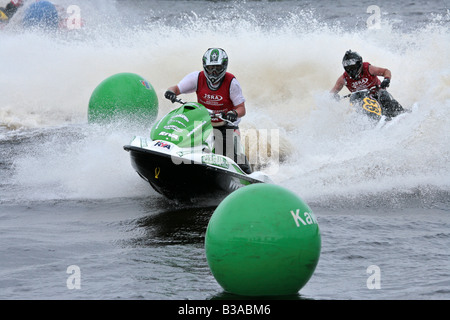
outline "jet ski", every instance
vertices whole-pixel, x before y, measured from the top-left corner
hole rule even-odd
[[[359,113],[365,114],[367,116],[375,122],[378,122],[382,120],[390,121],[394,117],[402,113],[407,112],[398,102],[392,101],[390,106],[383,106],[380,100],[379,95],[378,86],[374,86],[374,87],[353,92],[343,97],[344,98],[349,98],[350,106],[354,108]]]
[[[225,196],[241,187],[256,183],[271,183],[271,179],[265,174],[259,171],[247,174],[239,163],[230,158],[216,152],[213,126],[211,122],[211,117],[219,117],[223,122],[227,120],[209,110],[200,103],[179,101],[183,106],[171,111],[154,124],[151,129],[150,137],[135,136],[129,144],[123,147],[130,155],[132,166],[141,178],[148,182],[153,189],[169,199],[182,200],[187,200],[198,197],[213,196],[211,197]],[[239,139],[233,139],[239,143],[234,148],[244,152]]]

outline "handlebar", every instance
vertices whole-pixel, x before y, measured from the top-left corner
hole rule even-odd
[[[222,113],[215,113],[213,110],[207,109],[209,114],[212,119],[215,118],[216,118],[225,122],[231,125],[233,125],[235,124],[227,119],[223,118],[223,117]]]
[[[187,103],[185,102],[184,101],[180,99],[176,99],[175,102],[177,102],[183,105],[183,104]]]
[[[233,125],[235,124],[227,119],[223,118],[223,115],[220,113],[216,113],[212,110],[208,109],[207,110],[211,118],[216,118],[227,123],[231,125]],[[182,105],[187,103],[180,99],[176,99],[175,102],[182,104]]]
[[[379,87],[380,86],[376,85],[368,89],[364,89],[353,92],[342,97],[341,99],[349,98],[351,95],[364,92],[370,93],[371,92],[375,89],[378,89]]]

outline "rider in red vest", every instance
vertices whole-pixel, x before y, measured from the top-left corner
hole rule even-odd
[[[223,136],[223,143],[216,144],[216,152],[226,155],[227,145],[234,150],[233,135],[233,131],[239,134],[239,130],[238,125],[242,116],[246,115],[245,101],[241,87],[235,76],[227,71],[228,61],[228,57],[225,51],[220,48],[209,48],[203,56],[203,71],[195,71],[187,75],[176,85],[169,87],[165,93],[165,97],[174,103],[178,95],[196,92],[198,104],[200,103],[217,114],[221,114],[223,118],[233,123],[232,126],[228,123],[218,118],[211,119],[215,132],[216,137]],[[243,170],[247,173],[252,173],[246,157],[242,154],[237,154],[233,152],[234,156],[227,155],[236,161]]]
[[[383,109],[383,114],[389,119],[405,111],[402,107],[392,96],[386,89],[389,85],[392,77],[391,72],[389,69],[374,66],[367,62],[363,62],[362,57],[356,52],[348,50],[345,54],[342,61],[345,72],[339,77],[331,92],[339,101],[340,98],[338,93],[345,85],[351,93],[352,92],[366,89],[370,90],[371,94],[379,101]],[[379,75],[385,78],[381,83],[378,77]]]
[[[9,21],[12,17],[17,11],[19,7],[23,5],[23,0],[11,0],[4,8],[0,7],[0,28]]]

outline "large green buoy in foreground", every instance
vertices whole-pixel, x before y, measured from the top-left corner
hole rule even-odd
[[[207,260],[212,274],[225,291],[234,294],[248,296],[276,296],[297,294],[302,287],[307,283],[313,274],[319,259],[321,247],[321,238],[318,224],[314,214],[307,204],[292,192],[282,187],[271,184],[254,184],[237,190],[224,199],[216,209],[209,222],[205,237],[205,248]]]
[[[88,118],[88,123],[102,123],[123,120],[135,122],[143,122],[150,123],[154,121],[158,114],[158,99],[155,90],[149,82],[137,74],[131,73],[120,73],[109,77],[101,82],[95,89],[92,94],[89,101]]]

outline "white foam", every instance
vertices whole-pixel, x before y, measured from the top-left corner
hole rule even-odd
[[[183,29],[156,23],[135,27],[98,21],[87,21],[92,27],[72,40],[66,35],[53,36],[24,32],[14,33],[7,30],[2,36],[0,56],[2,62],[0,124],[9,128],[39,128],[86,123],[88,102],[92,92],[102,80],[118,72],[132,72],[140,74],[152,84],[160,99],[160,115],[174,106],[162,96],[166,88],[176,83],[188,72],[201,69],[201,57],[206,49],[212,46],[224,47],[230,58],[229,71],[235,74],[242,86],[246,98],[247,114],[241,124],[241,128],[280,129],[280,154],[285,158],[273,180],[290,187],[306,197],[319,197],[326,194],[366,192],[432,184],[448,189],[450,180],[449,156],[450,80],[448,25],[438,23],[406,32],[395,30],[386,22],[377,30],[348,31],[321,22],[311,13],[299,12],[283,22],[278,21],[276,29],[258,26],[251,18],[221,22],[216,22],[191,14]],[[104,197],[135,194],[137,183],[122,145],[127,143],[132,133],[99,137],[88,136],[69,144],[59,159],[49,155],[54,147],[62,151],[65,142],[59,139],[41,147],[36,155],[16,160],[18,182],[38,185],[47,181],[51,185],[59,184],[63,191],[76,198],[102,192]],[[348,48],[357,51],[368,61],[377,66],[390,68],[393,75],[389,90],[405,108],[419,107],[395,124],[373,129],[367,120],[352,113],[345,102],[330,100],[327,94],[342,71],[341,58]],[[30,180],[29,170],[40,167],[40,173]],[[104,12],[114,16],[118,13],[112,9]],[[188,95],[184,100],[195,99],[195,95]]]

